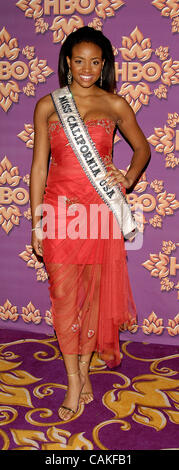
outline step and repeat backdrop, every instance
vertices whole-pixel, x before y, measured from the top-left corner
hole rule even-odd
[[[131,285],[138,312],[138,324],[134,325],[130,332],[121,334],[121,339],[174,344],[179,344],[179,283],[178,279],[179,263],[178,212],[179,203],[177,199],[179,154],[179,101],[178,97],[179,69],[179,5],[177,0],[8,0],[1,4],[0,27],[0,105],[1,125],[0,164],[0,233],[1,237],[0,252],[1,277],[0,286],[0,327],[53,335],[51,310],[46,269],[42,259],[36,257],[31,248],[31,214],[29,200],[29,181],[34,138],[33,115],[35,104],[39,99],[59,86],[57,71],[59,52],[62,44],[69,33],[87,24],[102,31],[111,41],[114,50],[117,85],[117,92],[126,99],[135,112],[138,122],[151,145],[151,161],[133,191],[126,195],[133,211],[136,203],[143,204],[143,215],[138,222],[139,229],[144,238],[140,249],[127,249],[128,267]],[[114,145],[114,163],[120,169],[126,171],[132,156],[132,150],[121,135],[117,132]]]

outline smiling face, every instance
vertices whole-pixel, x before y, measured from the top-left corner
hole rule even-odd
[[[88,88],[94,85],[99,78],[104,64],[104,60],[102,58],[102,49],[95,44],[86,42],[82,42],[75,45],[72,50],[72,58],[67,57],[67,61],[68,65],[71,70],[73,78],[73,85],[75,84],[80,86],[84,88]]]

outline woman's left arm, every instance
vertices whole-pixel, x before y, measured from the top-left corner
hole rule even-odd
[[[115,101],[115,112],[117,116],[117,124],[119,129],[130,144],[134,151],[129,168],[125,176],[121,171],[117,169],[113,163],[109,166],[111,169],[106,176],[107,178],[111,175],[109,182],[111,187],[113,184],[121,182],[125,188],[130,188],[135,182],[137,180],[150,157],[150,148],[148,143],[141,129],[138,124],[134,113],[131,107],[124,98],[118,97]]]

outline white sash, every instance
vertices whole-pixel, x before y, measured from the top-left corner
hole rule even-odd
[[[57,112],[68,140],[85,173],[93,186],[102,199],[113,212],[118,222],[123,235],[127,239],[134,236],[138,231],[136,222],[129,205],[123,193],[120,188],[120,183],[117,184],[110,188],[104,178],[107,173],[104,163],[98,152],[85,124],[79,113],[74,99],[68,86],[55,90],[51,95]]]

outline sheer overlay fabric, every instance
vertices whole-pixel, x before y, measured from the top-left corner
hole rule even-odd
[[[49,122],[49,136],[51,144],[51,160],[43,202],[48,205],[43,208],[44,232],[47,236],[43,240],[43,258],[49,278],[49,291],[52,307],[52,315],[54,327],[62,354],[87,354],[96,350],[111,368],[120,364],[119,336],[119,329],[128,327],[136,321],[136,309],[131,290],[127,267],[125,246],[123,237],[115,217],[93,187],[77,159],[67,139],[60,121]],[[112,148],[114,124],[111,120],[102,119],[100,120],[90,120],[85,123],[99,153],[107,168],[112,159]],[[51,217],[46,219],[49,207],[51,208]]]

